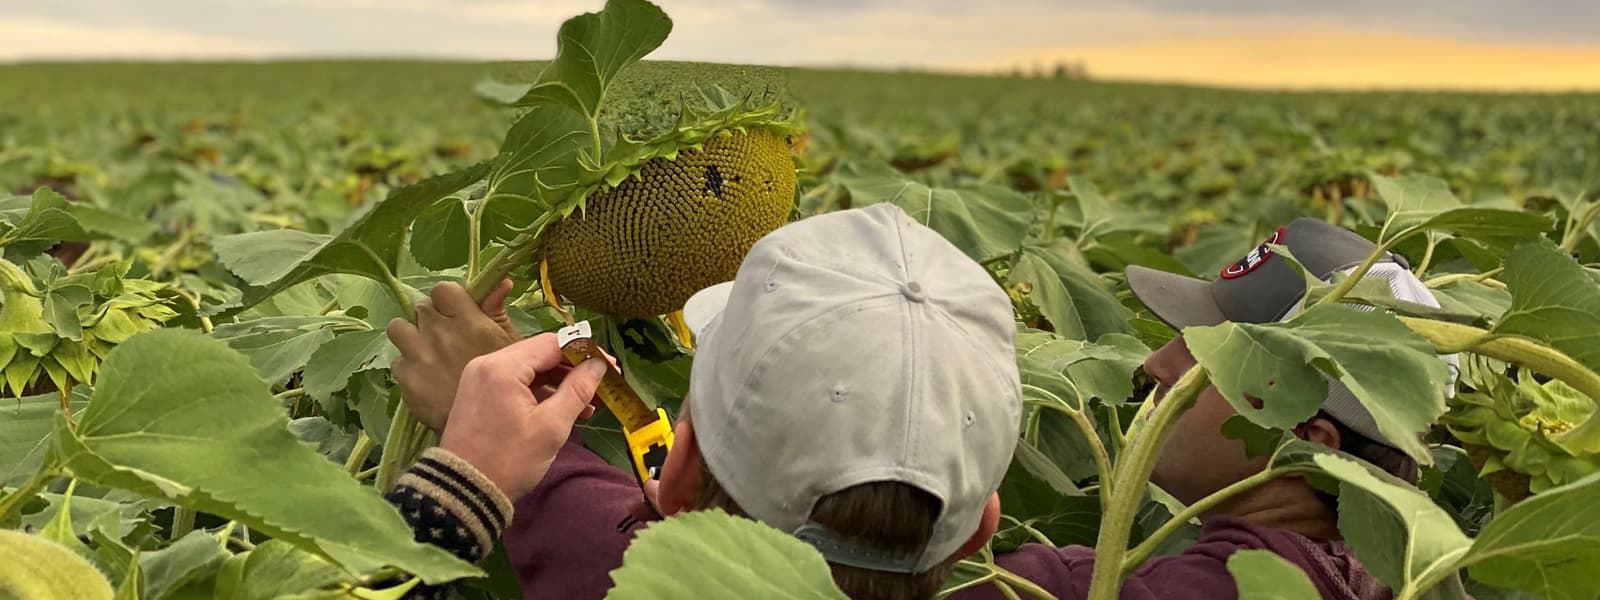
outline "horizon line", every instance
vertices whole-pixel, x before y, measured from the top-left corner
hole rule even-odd
[[[912,64],[894,65],[859,63],[764,64],[663,59],[646,59],[640,62],[759,66],[783,69],[895,74],[918,74],[980,78],[997,78],[1106,84],[1141,85],[1262,93],[1446,93],[1508,95],[1577,95],[1600,94],[1600,85],[1574,84],[1570,87],[1526,87],[1463,85],[1428,86],[1285,84],[1236,83],[1134,76],[1110,76],[1060,77],[1030,74],[1019,63],[1005,68],[944,67]],[[182,55],[160,56],[41,56],[0,58],[0,68],[16,66],[107,65],[202,65],[337,62],[353,63],[372,62],[452,63],[468,65],[510,64],[548,62],[554,58],[514,58],[449,55],[411,55],[394,53],[348,54],[307,54],[290,53],[277,55],[202,56]]]

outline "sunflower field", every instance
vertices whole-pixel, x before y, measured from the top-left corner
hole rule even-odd
[[[567,22],[554,61],[492,64],[400,61],[0,65],[0,555],[0,589],[25,598],[398,598],[420,582],[464,581],[454,592],[467,599],[519,596],[502,553],[477,566],[420,543],[379,493],[436,437],[409,415],[388,369],[397,354],[383,330],[440,281],[459,281],[480,297],[505,277],[514,280],[510,318],[525,335],[560,328],[562,306],[600,325],[597,335],[644,401],[677,412],[694,354],[674,313],[705,273],[673,267],[666,237],[616,244],[578,226],[614,196],[683,203],[643,184],[649,174],[732,146],[764,145],[763,172],[723,167],[707,194],[762,194],[771,225],[847,208],[893,202],[985,266],[1013,301],[1025,401],[1022,439],[1000,491],[1005,516],[990,548],[960,563],[945,591],[994,584],[1021,598],[1042,592],[993,563],[993,554],[1031,541],[1098,548],[1093,599],[1113,599],[1123,574],[1196,538],[1198,513],[1149,483],[1150,467],[1174,420],[1209,383],[1240,410],[1223,431],[1272,456],[1270,475],[1299,474],[1340,495],[1340,526],[1353,550],[1399,598],[1596,598],[1600,590],[1600,190],[1600,95],[1247,91],[1049,78],[820,70],[642,60],[670,34],[671,19],[645,0],[610,0],[604,9]],[[1303,312],[1278,325],[1228,323],[1184,332],[1199,365],[1170,390],[1156,390],[1139,365],[1175,334],[1128,293],[1122,270],[1131,264],[1207,279],[1301,215],[1339,224],[1404,257],[1441,306],[1409,304],[1357,277],[1310,283]],[[796,597],[840,597],[819,554],[773,529],[712,512],[665,521],[631,547],[612,595],[658,598],[649,575],[670,570],[691,589],[699,577],[733,590],[748,573],[781,571]],[[1323,390],[1271,381],[1343,381],[1369,408],[1398,393],[1439,397],[1373,413],[1381,430],[1419,441],[1403,450],[1425,466],[1411,487],[1340,454],[1284,434],[1317,410]],[[1306,578],[1274,555],[1237,556],[1240,592],[1262,598],[1313,595]],[[617,420],[604,412],[579,425],[587,447],[625,470],[630,461]],[[758,233],[692,245],[699,265],[746,250]],[[1455,395],[1442,394],[1439,353],[1461,355]],[[671,542],[700,538],[686,557]]]

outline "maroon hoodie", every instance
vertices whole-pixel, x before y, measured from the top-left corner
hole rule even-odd
[[[641,495],[631,475],[613,467],[582,446],[576,433],[560,452],[547,475],[535,491],[516,502],[513,520],[503,538],[526,598],[601,599],[612,585],[608,572],[620,566],[623,551],[641,524],[632,524],[623,531],[617,530]],[[1187,599],[1233,599],[1239,595],[1225,562],[1235,550],[1266,548],[1304,570],[1325,600],[1389,600],[1392,592],[1369,574],[1341,542],[1320,543],[1287,531],[1259,527],[1239,519],[1223,517],[1207,520],[1201,539],[1178,555],[1152,558],[1125,581],[1121,597],[1128,600]],[[996,557],[998,564],[1065,600],[1086,597],[1094,560],[1093,549],[1081,546],[1058,548],[1030,544]],[[982,585],[953,594],[956,599],[1004,598],[994,585]]]

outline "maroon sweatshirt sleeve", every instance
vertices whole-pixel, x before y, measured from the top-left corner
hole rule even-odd
[[[1186,554],[1155,559],[1124,580],[1120,600],[1237,599],[1237,590],[1224,564],[1213,558]],[[1050,592],[1061,600],[1075,600],[1087,597],[1095,561],[1094,550],[1083,546],[1053,548],[1039,544],[1027,544],[1012,552],[996,555],[996,564]],[[986,584],[953,594],[950,598],[954,600],[1000,600],[1005,598],[996,586]]]
[[[504,541],[511,564],[515,570],[525,598],[600,599],[613,586],[608,573],[621,565],[623,552],[640,525],[633,525],[620,532],[616,526],[628,517],[630,509],[642,496],[634,477],[614,467],[583,446],[579,434],[575,431],[558,454],[547,474],[535,490],[515,502],[514,518],[505,533]]]
[[[1237,587],[1226,567],[1227,559],[1237,550],[1266,548],[1304,570],[1325,600],[1387,600],[1391,592],[1370,576],[1342,543],[1312,541],[1292,533],[1262,528],[1237,519],[1219,518],[1206,523],[1204,534],[1195,544],[1176,555],[1152,558],[1125,580],[1119,597],[1123,600],[1230,599],[1238,597]],[[996,557],[996,564],[1039,586],[1063,600],[1086,598],[1094,566],[1094,550],[1081,546],[1054,548],[1038,544],[1029,544]],[[986,584],[952,594],[953,600],[1004,599],[997,587]]]
[[[1094,549],[1082,546],[1054,548],[1038,544],[1027,544],[1014,551],[996,556],[996,564],[1048,591],[1061,600],[1073,600],[1087,597],[1095,562]],[[1219,586],[1208,569],[1165,569],[1153,577],[1142,572],[1124,580],[1120,600],[1215,599],[1235,597],[1231,577],[1226,577],[1226,590]],[[951,600],[1002,600],[1006,598],[994,584],[984,584],[950,595]]]

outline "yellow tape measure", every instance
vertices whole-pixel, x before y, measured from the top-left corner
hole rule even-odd
[[[664,409],[651,410],[628,385],[620,371],[613,367],[608,369],[598,386],[596,394],[622,425],[635,473],[641,483],[658,478],[673,442],[672,426]],[[567,361],[574,367],[591,358],[606,359],[594,340],[590,323],[585,321],[566,326],[557,332],[558,343]]]

